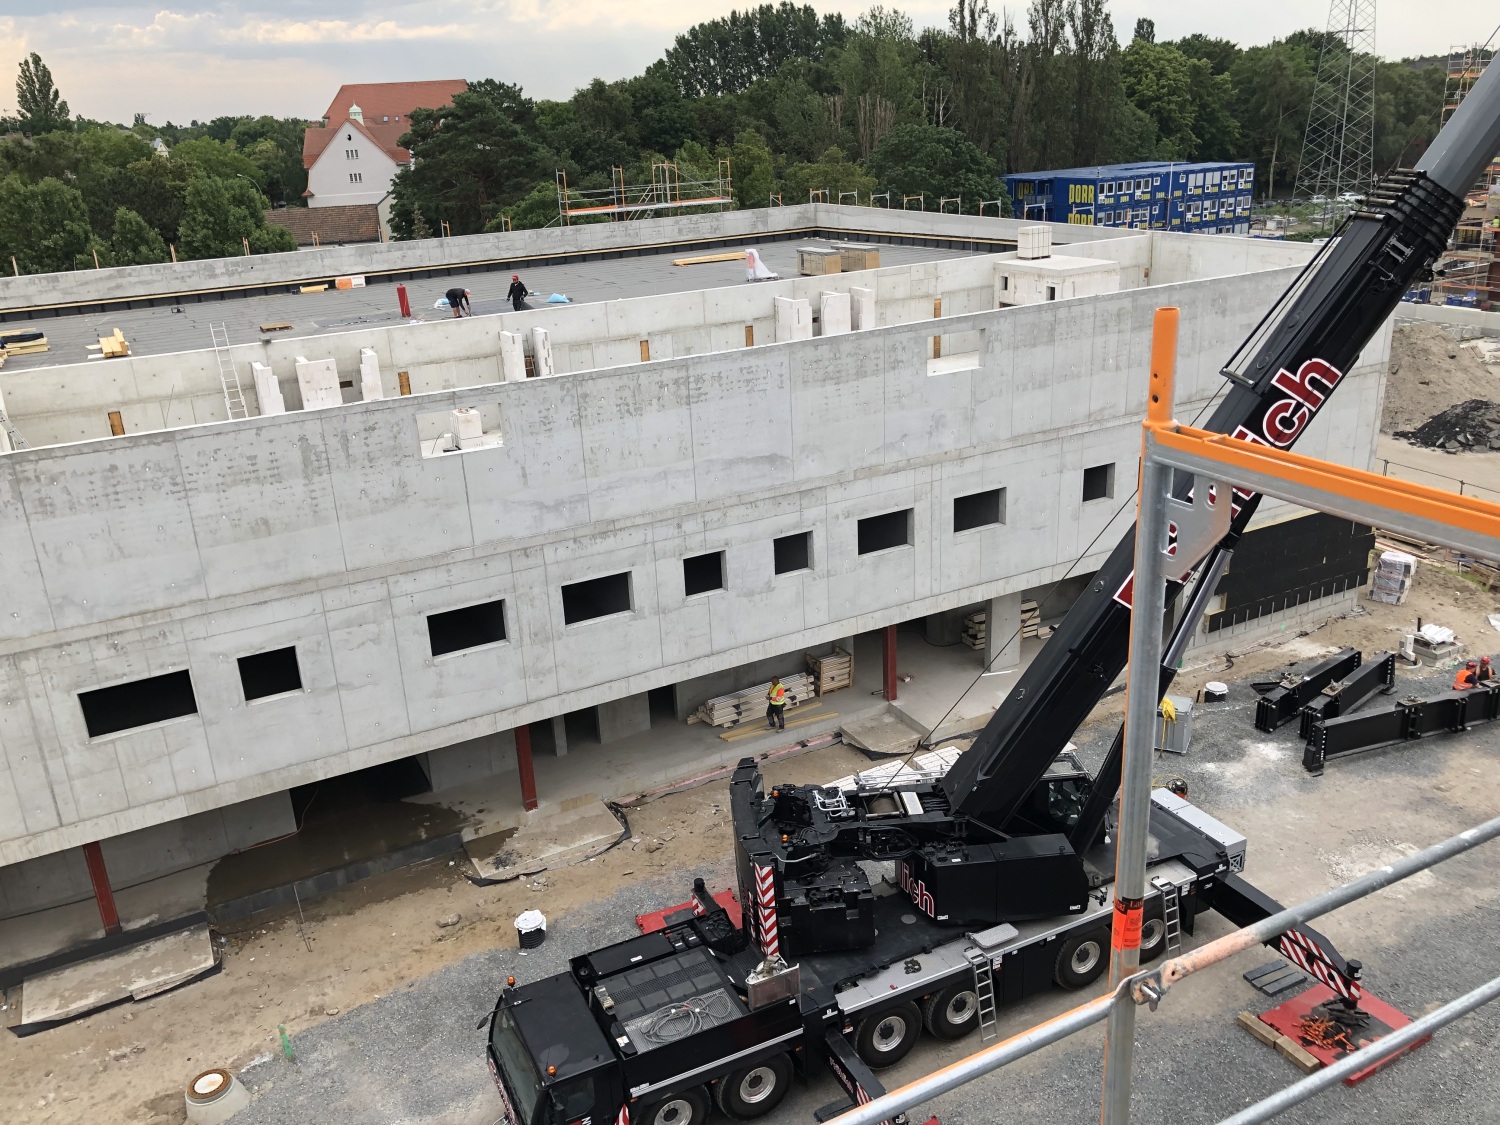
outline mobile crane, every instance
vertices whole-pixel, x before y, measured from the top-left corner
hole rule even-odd
[[[696,881],[690,905],[650,933],[573,958],[567,972],[523,985],[509,980],[490,1018],[487,1057],[512,1125],[700,1125],[714,1102],[733,1118],[761,1117],[779,1105],[795,1070],[825,1064],[853,1102],[881,1092],[873,1071],[905,1057],[923,1028],[942,1039],[993,1028],[995,1006],[1050,987],[1085,988],[1102,973],[1110,940],[1113,846],[1106,824],[1121,777],[1122,733],[1095,776],[1081,768],[1067,741],[1126,665],[1132,596],[1133,532],[1124,537],[972,745],[953,761],[934,754],[881,779],[861,775],[833,785],[765,787],[752,759],[742,761],[729,782],[742,924]],[[1230,388],[1203,428],[1282,449],[1292,447],[1412,283],[1427,279],[1463,208],[1465,192],[1500,148],[1500,67],[1487,69],[1413,170],[1395,171],[1351,213],[1222,370]],[[1243,878],[1245,839],[1174,794],[1153,793],[1150,887],[1141,939],[1141,961],[1161,955],[1208,908],[1243,926],[1280,909]],[[1269,943],[1335,992],[1326,1017],[1352,1027],[1362,1021],[1359,961],[1347,960],[1319,933],[1302,927]],[[1160,668],[1162,693],[1260,498],[1236,490],[1230,531],[1199,564]],[[1183,589],[1169,589],[1169,613]]]

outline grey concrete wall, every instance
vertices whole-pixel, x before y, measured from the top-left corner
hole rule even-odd
[[[1096,567],[1127,522],[1154,308],[1170,302],[1183,309],[1178,381],[1181,416],[1191,417],[1223,386],[1217,368],[1292,276],[1280,271],[944,318],[942,332],[974,340],[973,365],[928,375],[932,322],[581,373],[0,456],[0,780],[0,864],[22,860],[683,680],[1050,582],[1067,570]],[[92,740],[83,727],[77,692],[184,667],[192,672],[199,714]],[[1368,353],[1299,446],[1299,452],[1365,464],[1373,445],[1386,355]],[[417,413],[498,402],[503,445],[431,459],[418,454]],[[506,600],[507,640],[433,658],[425,615],[495,598]],[[562,622],[560,585],[622,571],[632,573],[632,612],[570,626]],[[304,691],[246,704],[234,665],[237,655],[295,645]],[[854,527],[861,517],[912,508],[914,544],[860,557]],[[1007,524],[953,535],[952,498],[996,486],[1007,488]],[[726,590],[684,598],[681,558],[717,549],[726,552]],[[771,539],[797,531],[813,534],[813,569],[774,575]],[[1080,503],[1083,467],[1116,462],[1116,498]]]
[[[289,795],[282,791],[105,839],[101,848],[112,886],[117,890],[218,859],[226,854],[291,833],[296,827]],[[93,897],[92,886],[81,848],[71,848],[0,868],[0,919]]]
[[[462,786],[497,774],[518,772],[514,731],[504,730],[437,749],[420,756],[419,761],[433,790],[440,791]]]
[[[1426,323],[1437,323],[1454,331],[1449,334],[1466,338],[1500,335],[1500,311],[1486,311],[1458,306],[1446,306],[1409,303],[1400,305],[1395,315],[1396,320]]]
[[[330,247],[290,253],[0,278],[0,309],[34,308],[268,285],[285,285],[339,276],[420,270],[727,238],[745,238],[813,228],[965,239],[1013,239],[1020,223],[1015,220],[805,204],[722,213],[688,214],[664,218],[402,242]],[[1054,245],[1130,234],[1097,228],[1052,224]]]

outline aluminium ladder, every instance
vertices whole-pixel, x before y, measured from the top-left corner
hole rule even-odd
[[[229,420],[243,419],[249,416],[242,388],[229,351],[229,341],[225,323],[209,325]]]
[[[1165,947],[1168,954],[1175,954],[1180,951],[1181,941],[1180,891],[1178,885],[1160,875],[1152,879],[1152,885],[1160,892],[1162,903]]]
[[[989,953],[977,947],[971,946],[965,949],[965,956],[972,967],[982,1043],[997,1037],[997,1018],[992,966]]]

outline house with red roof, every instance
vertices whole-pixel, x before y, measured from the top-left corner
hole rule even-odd
[[[319,124],[305,129],[303,158],[308,174],[307,202],[310,207],[378,205],[386,199],[396,172],[410,162],[411,156],[397,141],[410,129],[410,114],[417,108],[437,109],[449,104],[453,96],[468,89],[465,79],[446,80],[342,85]]]

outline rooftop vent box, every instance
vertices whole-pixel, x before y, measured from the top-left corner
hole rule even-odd
[[[480,439],[483,435],[483,426],[480,411],[470,407],[461,407],[452,410],[450,429],[461,445],[467,441]]]
[[[1050,257],[1051,252],[1051,231],[1049,226],[1039,225],[1019,228],[1017,254],[1020,259],[1038,259]]]

